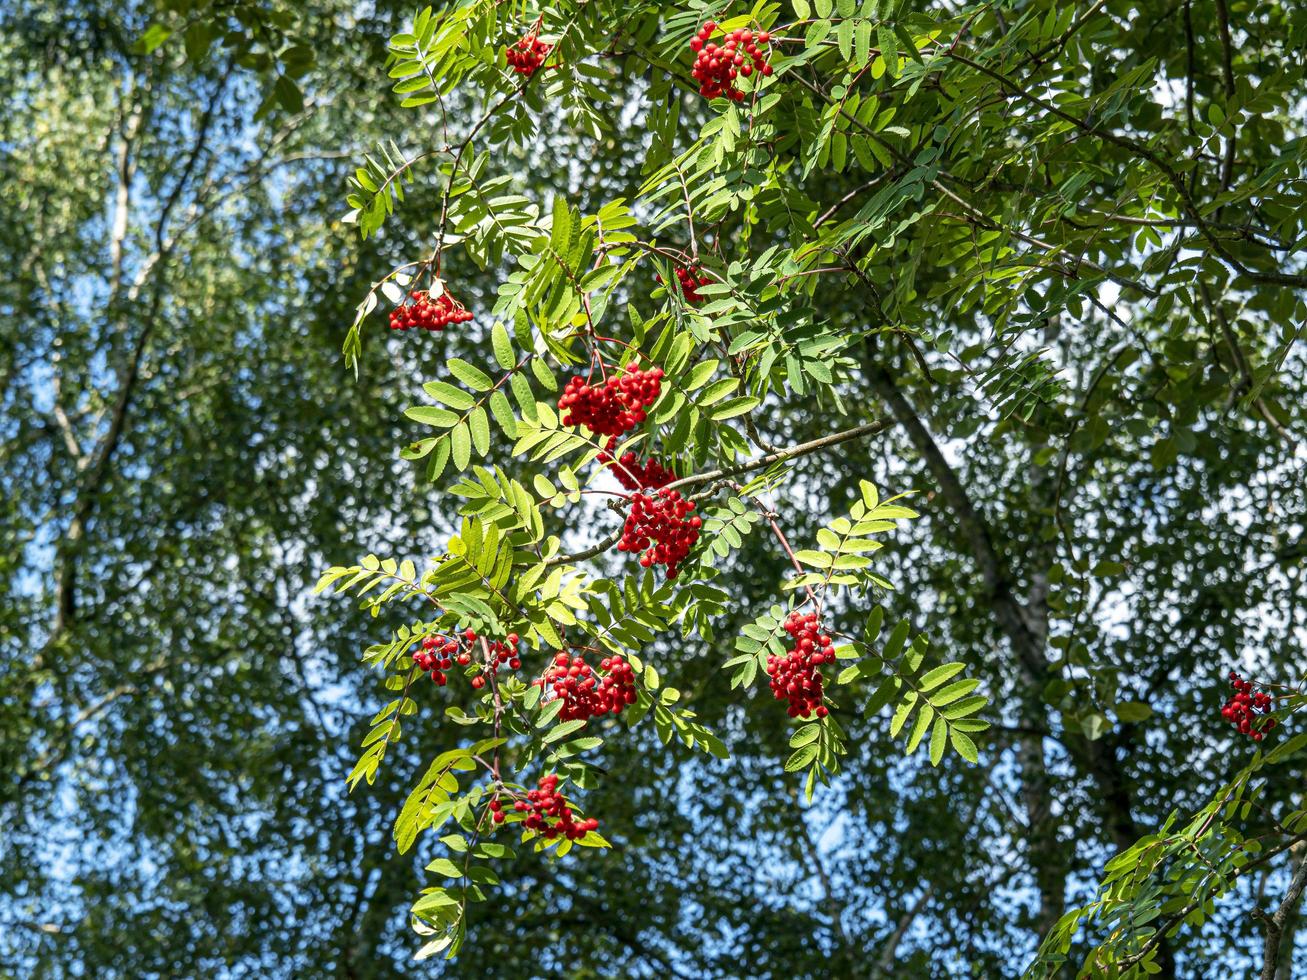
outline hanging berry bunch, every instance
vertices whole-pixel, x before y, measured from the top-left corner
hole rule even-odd
[[[585,425],[599,435],[620,436],[645,421],[647,408],[656,402],[661,392],[661,383],[664,373],[660,367],[644,370],[632,364],[619,375],[610,376],[601,386],[592,386],[580,377],[570,379],[558,401],[559,413],[563,425]]]
[[[537,789],[529,790],[525,800],[518,800],[513,804],[516,811],[526,814],[522,825],[550,840],[560,837],[575,841],[598,828],[598,821],[594,818],[574,819],[574,814],[565,797],[557,791],[558,775],[548,774],[540,779]]]
[[[702,270],[696,264],[685,267],[676,267],[675,272],[682,295],[688,304],[698,304],[706,299],[698,291],[699,287],[705,286],[711,283],[712,279],[702,274]]]
[[[655,564],[665,565],[667,579],[677,578],[680,565],[698,540],[702,523],[698,516],[689,516],[696,506],[694,502],[683,498],[679,492],[664,487],[654,494],[636,493],[631,496],[631,509],[626,519],[617,550],[641,554],[640,564],[647,568]]]
[[[516,633],[510,633],[501,641],[493,641],[488,644],[489,657],[488,668],[496,674],[502,666],[507,665],[510,669],[517,670],[522,666],[518,650],[520,639]]]
[[[455,637],[435,636],[427,636],[422,641],[418,650],[413,655],[414,665],[420,670],[429,673],[433,682],[442,687],[447,683],[447,672],[452,668],[454,659],[460,649],[460,642]]]
[[[615,436],[608,440],[604,451],[598,454],[597,459],[599,463],[611,469],[618,480],[626,490],[658,489],[675,480],[677,475],[653,459],[643,462],[631,451],[626,452],[619,458],[615,459],[610,453],[617,441]]]
[[[1263,741],[1265,734],[1277,727],[1278,721],[1270,715],[1273,702],[1272,696],[1264,691],[1258,691],[1251,681],[1242,679],[1236,672],[1230,671],[1229,678],[1235,692],[1222,708],[1221,715],[1242,734],[1247,735],[1257,742]]]
[[[817,613],[802,614],[796,611],[790,613],[784,622],[784,628],[795,644],[784,656],[769,655],[766,671],[770,678],[770,687],[776,700],[789,700],[788,713],[790,717],[807,718],[815,712],[818,717],[825,717],[828,712],[823,702],[823,678],[819,668],[824,664],[834,663],[835,658],[831,637],[821,633]]]
[[[446,686],[448,679],[447,673],[456,665],[467,666],[477,659],[475,645],[480,637],[473,629],[469,628],[460,633],[448,636],[438,635],[425,637],[413,655],[414,665],[420,670],[430,673],[433,681],[440,686]],[[488,672],[495,673],[506,663],[513,670],[520,668],[521,662],[517,648],[519,637],[515,634],[510,634],[502,641],[493,641],[486,643],[489,655],[486,665]],[[473,677],[471,683],[477,689],[483,688],[486,682],[484,672]]]
[[[514,44],[506,48],[506,58],[508,66],[517,74],[530,78],[543,64],[552,48],[552,44],[542,41],[538,37],[540,22],[538,21],[529,32]]]
[[[601,660],[600,669],[606,673],[601,678],[586,662],[582,655],[571,657],[565,652],[559,652],[542,678],[533,682],[554,695],[552,700],[563,700],[559,716],[561,720],[584,720],[609,713],[618,714],[628,705],[636,702],[633,669],[623,656],[618,655]]]
[[[702,296],[698,291],[699,287],[709,285],[713,280],[702,273],[701,267],[694,262],[686,266],[678,266],[674,268],[675,274],[681,294],[687,303],[695,305],[704,301],[706,297]],[[660,283],[664,282],[662,275],[656,275],[655,280]]]
[[[721,46],[710,40],[717,29],[717,23],[711,21],[704,23],[689,45],[696,54],[692,75],[700,84],[700,94],[707,98],[725,97],[736,102],[744,100],[744,94],[736,85],[737,78],[751,76],[755,71],[764,76],[769,76],[774,72],[761,48],[770,44],[771,36],[767,31],[757,32],[743,28],[726,33]]]
[[[443,292],[433,300],[427,290],[419,290],[409,293],[410,303],[403,304],[392,310],[389,316],[389,326],[393,330],[423,329],[429,331],[442,331],[447,324],[470,322],[474,316],[447,292]]]

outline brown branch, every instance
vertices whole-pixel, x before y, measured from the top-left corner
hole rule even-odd
[[[44,752],[14,780],[14,788],[19,791],[29,784],[41,774],[61,764],[68,756],[71,751],[76,730],[79,726],[105,712],[115,702],[121,698],[139,693],[143,681],[166,669],[171,663],[167,659],[155,661],[141,671],[140,677],[134,682],[120,684],[93,702],[85,706],[68,722],[63,743],[56,748],[52,747]]]
[[[1192,21],[1191,0],[1184,0],[1183,9],[1183,21],[1186,40],[1186,81],[1185,106],[1187,130],[1190,136],[1195,135],[1194,96],[1194,65],[1195,39]]]
[[[1235,85],[1232,64],[1232,43],[1229,22],[1229,15],[1226,0],[1215,0],[1222,55],[1222,70],[1224,86],[1227,97],[1233,99],[1235,92]],[[1221,172],[1221,190],[1228,190],[1232,181],[1238,130],[1232,125],[1230,135],[1226,140],[1225,152]]]
[[[805,570],[797,558],[786,536],[777,522],[777,514],[763,503],[760,498],[756,498],[754,502],[758,511],[769,526],[774,536],[780,544],[796,573],[801,577],[805,574]],[[810,586],[805,585],[804,589],[816,612],[820,615],[821,609],[820,601]],[[743,489],[736,485],[735,490]]]
[[[51,376],[51,385],[53,397],[52,413],[64,441],[65,447],[74,463],[76,472],[81,473],[90,462],[90,458],[83,450],[78,439],[72,422],[63,405],[63,392],[61,363],[62,359],[57,346],[51,356],[52,367]]]
[[[835,890],[829,873],[823,861],[817,844],[805,819],[809,811],[799,810],[795,815],[798,826],[803,837],[802,853],[807,856],[821,888],[821,903],[825,912],[831,923],[831,928],[843,951],[843,958],[848,957],[847,962],[850,967],[853,962],[854,951],[842,922],[840,905],[835,896]]]
[[[1284,898],[1274,914],[1268,916],[1258,908],[1253,914],[1265,923],[1266,931],[1263,948],[1263,965],[1259,980],[1276,980],[1277,968],[1281,944],[1287,922],[1294,912],[1307,884],[1307,860],[1300,856]]]
[[[878,434],[893,425],[893,419],[880,419],[872,422],[768,454],[738,466],[711,470],[685,477],[667,484],[667,489],[678,489],[682,487],[699,485],[721,479],[729,479],[770,466],[774,464],[810,454],[864,436]]]
[[[872,387],[885,401],[933,476],[947,505],[954,515],[978,565],[985,587],[1000,625],[1010,641],[1031,682],[1043,677],[1047,669],[1041,646],[1028,624],[1025,610],[1013,591],[1009,571],[999,555],[987,522],[977,509],[956,473],[943,455],[931,434],[888,373],[880,366],[871,366],[868,372]]]
[[[1179,228],[1198,228],[1197,224],[1191,220],[1176,217],[1166,218],[1147,218],[1117,213],[1107,214],[1091,210],[1085,217],[1105,219],[1101,224],[1091,224],[1060,215],[1053,220],[1065,223],[1078,230],[1085,231],[1101,230],[1112,222],[1133,226],[1168,229]],[[1292,248],[1291,243],[1285,242],[1268,230],[1245,223],[1241,224],[1232,222],[1207,221],[1208,228],[1234,233],[1237,239],[1252,242],[1265,249],[1287,251]]]
[[[896,170],[892,168],[886,170],[862,184],[854,188],[833,204],[814,221],[813,228],[819,227],[832,217],[841,207],[859,195],[869,190],[888,177],[897,176]]]
[[[681,478],[666,485],[666,489],[676,489],[729,479],[770,466],[777,463],[807,455],[857,438],[882,432],[893,424],[893,420],[881,419],[768,454],[738,466],[711,470]],[[611,548],[621,536],[619,531],[595,545],[579,552],[557,556],[546,561],[546,566],[554,566],[587,559],[603,553]]]
[[[1082,29],[1086,23],[1096,15],[1106,4],[1107,0],[1098,0],[1080,16],[1058,37],[1028,57],[1026,61],[1032,61],[1037,64],[1043,62],[1046,57],[1055,50],[1059,50],[1065,47],[1072,37]],[[953,47],[957,47],[955,41]]]
[[[77,552],[85,535],[87,523],[95,507],[99,492],[124,433],[129,411],[141,374],[142,361],[162,306],[163,289],[161,264],[168,260],[177,239],[168,240],[167,233],[172,213],[206,148],[213,122],[230,74],[230,68],[201,116],[190,152],[178,178],[161,208],[155,227],[155,251],[142,266],[128,298],[134,301],[149,275],[154,275],[152,296],[142,329],[126,362],[119,370],[117,391],[110,412],[108,428],[93,452],[78,487],[67,530],[63,536],[55,598],[56,611],[52,631],[35,660],[40,664],[46,650],[57,643],[76,617]]]
[[[1118,966],[1122,968],[1127,968],[1143,960],[1151,950],[1163,942],[1170,931],[1182,923],[1191,914],[1209,899],[1191,902],[1162,922],[1137,951],[1122,959]],[[1228,872],[1228,880],[1234,881],[1260,867],[1281,853],[1307,840],[1307,832],[1303,832],[1263,852],[1240,867]]]
[[[899,919],[893,931],[882,948],[875,965],[876,976],[891,977],[895,975],[894,966],[898,948],[905,934],[933,896],[934,887],[933,883],[927,885],[920,895]]]
[[[962,198],[948,188],[938,179],[931,179],[930,186],[964,208],[972,216],[971,220],[984,222],[987,227],[1008,233],[1027,243],[1048,250],[1060,252],[1060,248],[1002,224]],[[1082,265],[1124,286],[1135,289],[1152,298],[1158,295],[1156,291],[1138,281],[1118,274],[1088,259],[1070,259],[1076,265]],[[869,139],[873,139],[899,160],[904,167],[911,165],[899,149],[886,141],[871,128],[854,117],[841,104],[837,111],[850,125],[862,131]],[[830,101],[830,97],[818,86],[799,76],[793,76],[820,98]],[[1059,266],[1058,271],[1073,278],[1076,274],[1074,266],[1070,269]],[[941,171],[941,176],[948,176],[945,172]]]
[[[109,301],[108,305],[112,307],[121,285],[124,256],[124,245],[129,226],[130,205],[130,190],[136,168],[132,151],[142,123],[143,111],[139,105],[128,112],[124,124],[115,166],[117,181],[115,189],[113,215],[110,231],[110,264],[111,268],[108,292]],[[131,86],[129,81],[123,97],[131,96]]]

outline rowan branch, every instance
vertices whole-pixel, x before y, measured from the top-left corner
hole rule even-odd
[[[808,455],[857,438],[880,433],[894,424],[892,419],[880,419],[875,421],[762,456],[749,462],[732,467],[711,470],[685,477],[667,484],[667,489],[676,489],[734,477],[768,467],[776,463]]]
[[[807,455],[858,438],[882,432],[893,424],[892,420],[881,419],[768,454],[738,466],[705,471],[676,480],[666,485],[667,490],[701,485],[719,480],[726,480],[782,462]],[[618,531],[595,545],[578,552],[557,556],[546,561],[547,567],[576,562],[598,556],[609,550],[617,543],[622,534]],[[617,506],[610,502],[609,507]]]
[[[945,51],[944,55],[993,79],[1016,96],[1069,123],[1081,131],[1129,151],[1153,165],[1174,189],[1181,206],[1193,221],[1202,237],[1207,240],[1215,252],[1242,276],[1256,283],[1301,287],[1307,286],[1307,276],[1280,272],[1256,272],[1239,261],[1225,246],[1208,224],[1175,167],[1150,148],[1137,140],[1111,130],[1099,128],[1028,91],[1018,83],[1000,72],[957,52]]]

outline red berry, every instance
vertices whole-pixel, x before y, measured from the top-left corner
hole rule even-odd
[[[454,665],[467,666],[475,660],[472,644],[478,641],[479,637],[474,629],[468,628],[452,636],[429,636],[423,639],[418,650],[412,654],[414,665],[420,670],[431,673],[434,681],[442,687],[448,682],[444,671],[450,671]],[[516,646],[519,641],[517,634],[509,634],[506,641],[488,641],[485,646],[489,654],[486,667],[496,674],[502,665],[507,664],[513,669],[521,668],[521,661],[518,656]],[[487,676],[484,672],[472,678],[473,689],[481,689],[486,685]]]
[[[698,291],[699,287],[710,284],[713,280],[709,277],[703,275],[699,266],[692,264],[686,267],[678,267],[674,270],[677,278],[681,293],[686,302],[693,305],[703,302],[704,298]]]
[[[640,563],[644,568],[663,563],[668,579],[677,577],[680,565],[698,540],[701,524],[699,518],[687,516],[694,508],[694,502],[685,500],[678,491],[664,487],[652,495],[642,492],[631,495],[631,505],[617,550],[641,554]]]
[[[541,67],[554,45],[538,40],[538,24],[514,44],[506,48],[506,60],[509,67],[516,73],[530,78]]]
[[[550,774],[541,778],[537,789],[528,791],[526,800],[517,800],[514,805],[516,811],[526,814],[523,823],[524,827],[550,839],[565,837],[569,840],[577,840],[598,827],[598,821],[594,818],[576,820],[572,809],[563,795],[557,792],[558,776]]]
[[[737,102],[744,100],[744,93],[734,85],[737,76],[749,77],[756,71],[765,76],[770,76],[773,71],[757,45],[769,43],[771,35],[767,32],[761,32],[756,35],[749,29],[740,28],[727,34],[721,48],[707,40],[716,29],[716,23],[709,21],[702,26],[690,45],[696,56],[691,74],[700,84],[700,93],[707,98],[724,97]]]
[[[628,490],[658,489],[675,480],[677,476],[670,470],[665,468],[655,460],[651,459],[643,463],[631,452],[626,453],[619,459],[615,460],[611,452],[617,441],[617,436],[609,439],[604,450],[598,454],[597,459],[600,464],[610,468],[623,487]]]
[[[565,387],[558,404],[561,420],[564,425],[585,425],[597,434],[618,437],[642,423],[646,417],[644,409],[653,405],[661,393],[662,369],[643,370],[631,364],[621,374],[610,376],[601,386],[593,386],[579,377],[573,377]]]
[[[601,663],[604,675],[598,676],[580,655],[571,659],[564,653],[560,653],[554,663],[536,683],[554,696],[550,700],[563,700],[559,716],[563,720],[587,719],[609,713],[618,714],[628,705],[635,702],[634,671],[622,656],[618,655]]]
[[[448,324],[470,322],[474,316],[447,292],[442,292],[434,301],[427,290],[410,292],[411,303],[399,306],[392,310],[389,316],[391,329],[402,331],[415,328],[439,332]]]
[[[783,625],[795,645],[785,656],[772,655],[768,657],[767,673],[771,679],[770,686],[774,696],[779,700],[789,700],[788,712],[791,717],[807,718],[815,713],[817,717],[826,717],[828,710],[823,703],[823,678],[819,667],[825,663],[833,663],[835,658],[829,637],[821,634],[816,614],[801,615],[798,611],[789,613]]]
[[[1273,707],[1273,697],[1265,691],[1255,691],[1253,682],[1244,680],[1233,671],[1228,675],[1235,692],[1221,708],[1221,716],[1241,733],[1247,735],[1256,742],[1262,741],[1266,733],[1274,729],[1279,722],[1270,714]]]

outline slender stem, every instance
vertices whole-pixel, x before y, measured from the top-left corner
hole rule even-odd
[[[755,504],[796,571],[801,576],[805,574],[803,567],[797,558],[786,536],[779,526],[776,520],[776,513],[765,507],[760,500],[755,500]],[[804,588],[809,600],[813,605],[819,617],[821,613],[821,603],[811,586],[805,585]],[[735,489],[742,490],[737,483]]]
[[[679,479],[667,485],[667,489],[677,489],[729,478],[762,469],[774,464],[810,454],[860,437],[877,434],[889,428],[894,424],[894,419],[881,419],[765,455],[753,460],[736,466],[706,471]]]
[[[685,477],[667,484],[666,489],[677,489],[727,479],[770,466],[774,464],[813,453],[857,438],[882,432],[894,424],[893,419],[881,419],[860,426],[768,454],[738,466],[707,471]],[[612,548],[621,537],[619,531],[595,545],[578,552],[556,556],[545,563],[548,567],[585,560],[600,555]]]
[[[497,739],[501,737],[502,729],[502,716],[504,709],[503,700],[499,688],[497,676],[488,642],[484,636],[479,636],[479,641],[482,652],[485,673],[488,675],[493,697],[493,737]],[[502,781],[500,771],[500,746],[496,744],[492,757],[493,761],[491,771],[497,787]]]
[[[1259,272],[1250,268],[1238,259],[1215,234],[1174,165],[1148,146],[1131,137],[1100,127],[1064,110],[1045,99],[1035,95],[1000,72],[957,52],[946,52],[946,56],[994,80],[1021,99],[1069,123],[1087,135],[1101,139],[1133,154],[1151,164],[1175,190],[1180,206],[1194,222],[1199,232],[1217,254],[1242,276],[1257,283],[1298,287],[1307,286],[1307,275],[1291,274],[1280,271]]]

